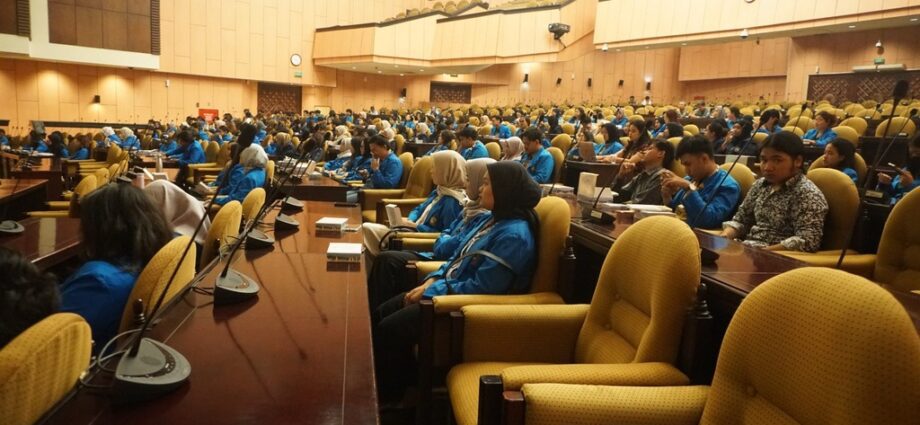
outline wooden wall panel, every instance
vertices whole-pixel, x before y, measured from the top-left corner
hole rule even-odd
[[[17,34],[17,22],[16,11],[17,1],[0,1],[0,33],[7,34]]]
[[[49,40],[53,43],[145,53],[152,53],[153,40],[151,11],[158,0],[106,0],[102,1],[86,0],[49,0]]]
[[[727,77],[748,77],[781,76],[786,75],[788,59],[790,38],[776,38],[757,41],[753,40],[741,42],[682,47],[680,55],[680,68],[679,77],[680,81],[686,81],[716,79],[723,79]]]

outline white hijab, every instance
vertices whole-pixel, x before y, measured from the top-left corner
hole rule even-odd
[[[432,177],[433,183],[437,186],[436,190],[437,194],[436,198],[428,205],[416,221],[416,223],[424,223],[427,219],[435,205],[445,196],[453,197],[462,205],[467,202],[467,196],[464,190],[464,186],[466,181],[466,175],[465,160],[458,152],[450,150],[436,152],[431,155],[433,161],[432,172]]]
[[[202,245],[206,243],[207,234],[211,224],[202,203],[171,182],[164,180],[157,180],[145,186],[144,191],[153,201],[156,205],[160,205],[166,218],[174,232],[186,236],[192,236],[199,221],[204,217],[204,223],[194,238],[195,242]]]
[[[247,171],[253,168],[265,168],[268,161],[268,157],[263,148],[260,144],[254,143],[241,152],[240,157],[240,163]]]
[[[522,140],[518,137],[512,137],[504,140],[504,150],[502,158],[503,161],[512,160],[517,161],[521,159],[523,154],[524,149],[524,145]]]
[[[479,194],[480,188],[487,173],[487,166],[492,163],[497,162],[491,158],[479,158],[466,161],[467,191],[468,200],[464,205],[463,213],[466,221],[488,210],[481,207],[480,203]]]

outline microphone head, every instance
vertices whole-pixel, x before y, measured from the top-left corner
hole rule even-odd
[[[893,98],[898,99],[902,99],[906,97],[909,89],[909,85],[908,81],[904,80],[899,80],[896,84],[893,91]]]
[[[908,117],[912,117],[918,114],[918,109],[916,108],[914,108],[910,110]]]

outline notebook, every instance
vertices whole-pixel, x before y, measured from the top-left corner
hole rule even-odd
[[[399,207],[393,204],[387,204],[385,208],[386,208],[388,222],[390,227],[397,227],[405,225],[405,221],[401,215],[401,211]]]

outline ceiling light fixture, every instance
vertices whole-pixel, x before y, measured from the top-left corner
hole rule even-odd
[[[852,29],[856,28],[856,25],[848,25],[848,28]]]

